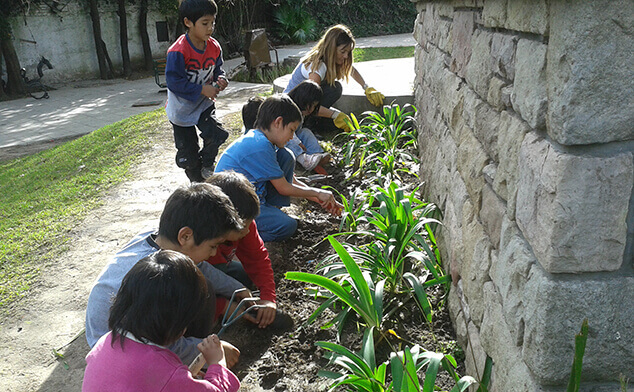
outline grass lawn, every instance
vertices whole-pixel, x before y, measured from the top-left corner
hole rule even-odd
[[[414,46],[409,46],[405,47],[390,47],[368,48],[354,48],[353,55],[354,62],[360,62],[384,59],[403,58],[413,57],[415,49]]]
[[[0,163],[0,187],[2,195],[0,199],[0,309],[4,309],[7,305],[25,294],[43,266],[66,248],[69,227],[74,227],[86,214],[100,204],[101,197],[105,191],[127,179],[132,166],[150,146],[153,138],[159,131],[159,124],[166,121],[163,108],[135,116],[100,129],[80,138],[34,155]]]

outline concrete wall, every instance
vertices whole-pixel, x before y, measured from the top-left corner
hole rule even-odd
[[[416,104],[419,109],[421,172],[427,197],[441,206],[445,213],[441,244],[445,262],[455,281],[448,301],[460,342],[466,350],[468,374],[481,375],[487,354],[494,362],[491,391],[564,391],[572,363],[574,340],[584,318],[589,318],[590,332],[583,364],[583,391],[618,391],[620,374],[634,380],[634,184],[634,3],[630,0],[448,0],[416,2],[419,13],[415,22],[416,56]]]
[[[27,76],[32,79],[37,77],[36,67],[42,55],[52,63],[54,70],[44,69],[43,83],[49,83],[99,77],[99,69],[95,46],[91,19],[87,9],[78,2],[73,1],[68,3],[62,10],[55,13],[45,4],[34,5],[26,18],[22,16],[13,18],[11,24],[14,36],[14,45],[22,66],[27,69]],[[102,32],[102,38],[106,44],[111,59],[116,70],[121,73],[122,64],[121,49],[119,37],[119,19],[116,13],[116,2],[100,4],[100,16]],[[143,64],[143,53],[138,24],[138,6],[127,4],[128,48],[133,65]],[[170,42],[158,42],[155,21],[164,21],[165,17],[154,9],[150,9],[147,20],[147,26],[153,57],[164,57]]]

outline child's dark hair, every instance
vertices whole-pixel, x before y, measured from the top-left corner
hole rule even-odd
[[[215,173],[205,181],[208,183],[217,186],[229,197],[238,213],[244,221],[254,219],[259,215],[260,209],[260,202],[253,186],[243,174],[232,171],[222,171],[224,172]]]
[[[290,123],[295,122],[300,122],[303,120],[301,112],[297,106],[287,94],[276,94],[266,98],[259,108],[255,126],[261,130],[269,130],[270,125],[278,117],[282,117],[282,125],[285,126]]]
[[[194,23],[199,19],[204,16],[210,15],[212,16],[216,15],[218,9],[216,3],[212,0],[181,0],[179,6],[179,19],[182,24],[187,28],[184,23],[184,17]]]
[[[254,128],[257,117],[258,110],[264,100],[261,96],[255,96],[248,99],[246,104],[243,105],[242,110],[242,118],[245,129],[245,133]]]
[[[168,199],[160,218],[158,234],[172,242],[178,244],[178,232],[185,227],[189,227],[192,231],[195,244],[199,245],[204,241],[220,237],[230,231],[238,231],[243,229],[243,223],[228,196],[218,187],[204,183],[194,183],[177,188]]]
[[[123,346],[125,339],[120,335],[126,332],[133,334],[135,338],[164,346],[176,342],[190,324],[202,311],[209,312],[209,303],[214,303],[213,290],[209,289],[202,273],[189,257],[176,251],[161,250],[144,258],[134,265],[124,277],[110,311],[108,324],[112,332],[112,346],[118,338]]]
[[[312,105],[320,102],[323,94],[322,88],[314,80],[304,80],[288,93],[289,96],[302,111],[307,109]],[[318,104],[313,111],[309,115],[315,114],[320,109]]]

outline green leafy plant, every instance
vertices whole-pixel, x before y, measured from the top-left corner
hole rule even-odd
[[[302,2],[296,1],[287,1],[280,5],[280,8],[274,13],[274,19],[277,24],[275,31],[280,38],[291,43],[303,44],[315,38],[316,34],[316,22],[308,12],[304,8]]]
[[[432,392],[437,388],[436,382],[439,371],[444,368],[456,383],[450,392],[462,392],[477,381],[469,376],[459,377],[455,370],[458,365],[452,355],[421,350],[420,346],[407,347],[402,351],[391,353],[390,359],[377,366],[374,342],[374,328],[370,328],[365,331],[360,352],[357,354],[338,344],[320,341],[316,345],[331,352],[327,355],[330,365],[336,365],[342,368],[343,372],[319,370],[319,375],[335,380],[329,387],[330,392],[341,385],[356,391],[379,392],[396,391],[400,392],[411,391],[421,391],[421,383],[417,373],[427,366],[422,384],[422,392]],[[386,385],[388,364],[391,372],[392,382]]]
[[[575,336],[575,352],[573,360],[572,369],[567,388],[567,392],[576,392],[580,389],[582,365],[588,334],[588,319],[583,319],[582,325],[580,333]]]
[[[339,231],[353,232],[357,230],[360,224],[367,222],[365,215],[366,208],[373,203],[374,197],[371,191],[366,190],[356,189],[351,193],[349,198],[346,197],[333,187],[325,186],[324,188],[329,189],[338,194],[343,206]]]
[[[308,322],[313,322],[317,315],[338,300],[346,306],[328,326],[338,324],[340,334],[349,311],[355,312],[361,319],[367,327],[376,327],[379,331],[383,320],[383,292],[385,281],[380,281],[375,284],[367,271],[363,272],[349,253],[333,236],[327,236],[329,241],[349,273],[344,278],[337,281],[321,275],[299,272],[286,272],[286,279],[300,281],[321,287],[326,290],[321,292],[327,299],[309,318]]]
[[[416,110],[413,106],[407,105],[402,108],[396,104],[383,106],[383,115],[376,112],[364,112],[361,122],[357,121],[356,117],[351,116],[351,124],[353,131],[344,135],[343,156],[342,164],[347,167],[353,162],[356,171],[350,176],[353,177],[367,171],[374,174],[378,178],[385,178],[391,179],[399,177],[399,173],[408,173],[415,176],[417,175],[408,168],[414,163],[419,163],[416,154],[416,145],[417,141],[414,115]]]

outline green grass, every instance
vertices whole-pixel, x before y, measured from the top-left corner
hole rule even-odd
[[[412,45],[407,47],[387,47],[365,48],[354,48],[353,55],[354,62],[359,62],[377,60],[385,59],[402,58],[413,57],[415,49]]]
[[[70,229],[74,227],[93,209],[98,206],[105,191],[129,178],[130,169],[141,157],[161,130],[161,125],[166,122],[163,108],[151,112],[138,115],[100,129],[78,139],[34,155],[0,163],[0,275],[0,310],[25,295],[45,264],[60,254],[67,246]]]

